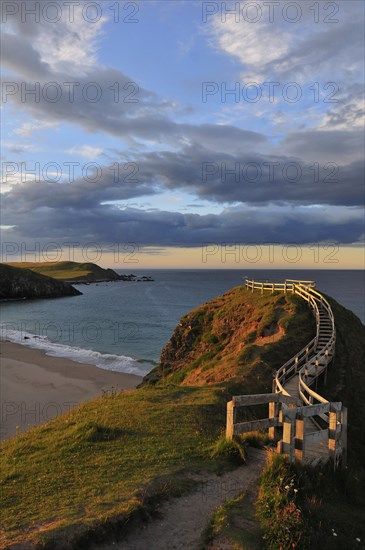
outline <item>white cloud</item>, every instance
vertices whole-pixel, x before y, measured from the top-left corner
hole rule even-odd
[[[43,32],[38,34],[34,44],[35,48],[39,53],[42,61],[48,64],[54,72],[68,72],[68,74],[84,74],[85,71],[96,64],[97,58],[98,42],[102,35],[102,28],[107,19],[103,16],[96,24],[90,24],[83,19],[81,9],[81,5],[75,9],[75,22],[65,21],[61,26],[45,26]]]
[[[78,155],[86,158],[90,160],[95,159],[93,158],[97,157],[103,153],[103,148],[90,146],[88,145],[85,145],[81,146],[76,146],[72,148],[67,150],[66,152],[72,155]]]
[[[92,23],[85,18],[85,2],[82,0],[73,4],[73,18],[64,6],[60,5],[61,18],[56,24],[48,21],[42,16],[38,22],[29,18],[21,20],[20,14],[21,10],[4,25],[3,44],[6,48],[5,63],[10,70],[29,72],[39,71],[43,72],[46,67],[48,72],[56,74],[62,72],[71,76],[84,76],[89,69],[97,64],[97,55],[100,39],[103,34],[103,27],[108,18],[104,15]],[[28,0],[29,9],[40,3]]]
[[[302,15],[297,23],[285,22],[278,7],[276,16],[272,23],[265,15],[258,21],[254,23],[243,20],[237,21],[231,15],[223,22],[219,13],[212,18],[208,32],[212,46],[233,57],[241,63],[240,76],[246,81],[252,79],[261,82],[274,79],[280,81],[314,82],[319,78],[323,81],[335,80],[346,75],[347,84],[359,81],[363,72],[363,28],[362,19],[364,11],[363,5],[359,11],[359,3],[350,0],[342,3],[337,23],[325,23],[325,6],[320,7],[323,12],[318,23],[313,22],[313,9],[303,2]]]
[[[36,131],[41,131],[56,126],[57,124],[53,122],[25,122],[18,128],[13,131],[13,133],[22,137],[27,138],[31,137]]]
[[[238,59],[242,64],[246,66],[249,73],[249,77],[255,80],[260,80],[264,77],[266,64],[273,62],[279,62],[288,52],[293,42],[294,36],[272,25],[261,23],[255,25],[248,23],[237,24],[233,18],[229,21],[222,23],[218,17],[214,19],[212,27],[214,38],[220,49]]]
[[[39,151],[39,148],[31,144],[22,143],[10,141],[3,141],[3,146],[8,148],[12,153],[19,154],[26,152],[28,153],[37,152]]]

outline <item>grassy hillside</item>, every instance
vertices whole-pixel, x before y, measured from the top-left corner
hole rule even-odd
[[[148,497],[182,490],[189,485],[184,476],[184,470],[221,467],[221,461],[209,461],[209,448],[220,433],[224,420],[224,410],[219,406],[223,395],[208,388],[171,388],[161,389],[148,388],[99,398],[82,405],[68,414],[58,418],[42,427],[35,428],[2,444],[1,481],[1,506],[2,512],[3,544],[7,544],[28,540],[49,542],[49,548],[65,550],[75,543],[111,531],[117,526],[122,532],[132,517],[143,517],[142,510],[149,507]]]
[[[201,385],[223,383],[240,383],[249,392],[251,387],[264,391],[271,391],[272,373],[281,366],[283,357],[286,353],[288,358],[306,344],[315,335],[315,326],[314,319],[303,301],[290,294],[278,293],[261,295],[257,293],[251,293],[241,286],[235,288],[192,311],[181,319],[172,336],[162,352],[159,366],[146,376],[144,383],[178,383],[184,385]]]
[[[73,296],[82,294],[70,285],[62,281],[58,281],[50,277],[36,273],[28,269],[21,269],[8,265],[0,264],[0,299],[6,300],[9,299],[35,298],[48,298],[66,296]]]
[[[321,383],[318,387],[321,394],[331,401],[342,401],[348,409],[348,435],[350,443],[348,451],[350,467],[365,467],[365,432],[364,428],[365,404],[365,327],[354,313],[342,306],[333,299],[327,296],[334,314],[336,325],[336,351],[335,358],[328,373],[327,386]]]
[[[297,298],[277,293],[263,296],[238,288],[196,310],[184,318],[177,330],[186,330],[187,323],[202,317],[202,329],[191,343],[188,334],[180,343],[191,354],[185,367],[177,353],[177,347],[167,345],[161,359],[166,360],[166,348],[174,350],[175,356],[169,356],[169,371],[156,370],[153,377],[137,390],[106,396],[87,402],[65,415],[3,443],[0,469],[3,546],[26,541],[39,542],[42,547],[65,550],[88,545],[88,541],[105,538],[107,534],[125,533],[129,527],[154,511],[159,500],[170,494],[189,490],[193,484],[188,474],[198,470],[220,470],[231,466],[228,458],[212,455],[212,449],[225,431],[226,402],[233,394],[265,391],[271,387],[272,372],[312,337],[313,319],[308,308]],[[347,399],[360,399],[362,390],[356,378],[360,372],[360,357],[352,346],[342,345],[338,341],[338,357],[333,369],[345,369]],[[356,341],[364,332],[360,321],[335,303],[340,313],[337,320],[339,339],[351,330]],[[207,380],[205,372],[220,371],[219,354],[227,375],[232,374],[228,382]],[[350,445],[356,445],[353,439],[360,428],[358,415],[351,412],[353,424],[350,433]],[[235,324],[224,329],[224,318],[236,318]],[[195,361],[213,350],[216,356]],[[193,383],[187,384],[195,368],[197,373]],[[224,361],[225,354],[224,341],[231,359]],[[239,348],[239,357],[234,361],[234,350]],[[238,309],[244,318],[240,324]]]
[[[337,334],[336,355],[329,369],[327,385],[319,384],[318,391],[329,400],[342,401],[348,408],[348,468],[333,472],[331,465],[314,468],[304,467],[298,464],[290,464],[281,456],[274,455],[265,468],[255,496],[244,494],[234,501],[227,502],[214,516],[207,534],[208,541],[207,548],[217,539],[238,550],[255,550],[261,547],[262,535],[265,541],[264,547],[274,550],[285,549],[311,550],[315,548],[326,550],[359,550],[365,548],[365,526],[363,520],[365,513],[365,434],[363,420],[365,413],[365,327],[355,315],[328,296],[334,314]],[[257,493],[256,514],[254,510]]]
[[[140,514],[149,501],[146,495],[162,495],[189,485],[185,477],[187,471],[227,467],[227,459],[211,458],[212,445],[225,431],[226,403],[234,389],[226,383],[204,385],[181,385],[166,380],[156,386],[152,385],[130,392],[100,398],[86,403],[69,413],[2,444],[2,503],[3,517],[1,522],[9,541],[37,540],[50,541],[50,548],[56,548],[56,539],[63,550],[68,549],[68,541],[82,540],[90,535],[114,529],[117,524],[122,532],[129,517]],[[246,362],[241,356],[239,369],[241,380],[234,381],[245,391],[260,391],[271,386],[272,367],[267,364],[269,354],[277,362],[289,358],[291,350],[287,348],[295,334],[301,335],[303,346],[312,332],[310,312],[294,297],[252,295],[240,287],[220,299],[225,315],[229,315],[231,299],[235,304],[232,313],[239,302],[242,311],[249,310],[251,333],[266,318],[268,301],[287,311],[281,320],[282,326],[279,337],[263,342],[260,328],[256,349],[253,334],[249,338],[250,343],[241,342],[241,355],[246,349],[251,351]]]
[[[104,269],[93,263],[83,263],[67,261],[61,261],[59,262],[19,262],[9,263],[9,265],[20,268],[26,268],[38,273],[60,280],[72,282],[90,282],[108,280],[119,280],[119,275],[111,269]]]

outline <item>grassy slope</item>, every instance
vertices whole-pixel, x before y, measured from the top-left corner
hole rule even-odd
[[[365,328],[355,315],[328,296],[335,317],[337,337],[335,359],[329,369],[327,385],[319,384],[318,391],[328,399],[334,401],[342,401],[348,408],[348,468],[334,473],[330,467],[307,468],[296,465],[290,465],[281,457],[276,456],[268,464],[260,482],[260,493],[257,505],[258,515],[265,538],[265,547],[275,550],[279,548],[309,550],[320,548],[324,550],[365,549],[365,526],[363,520],[365,513],[365,435],[363,427],[365,412],[364,389],[365,385]],[[228,503],[213,516],[209,537],[223,537],[238,550],[260,548],[260,533],[257,529],[257,522],[240,529],[236,526],[247,514],[244,496],[242,506],[239,500]],[[252,538],[255,542],[250,546]]]
[[[179,478],[175,475],[183,470],[219,468],[228,463],[222,458],[210,459],[210,447],[224,432],[226,403],[234,390],[245,392],[260,391],[271,386],[272,365],[268,369],[267,364],[270,356],[278,364],[289,358],[296,334],[303,346],[312,334],[310,313],[299,300],[287,297],[291,312],[283,323],[288,327],[288,334],[278,341],[259,346],[238,368],[243,378],[232,381],[230,385],[178,386],[166,380],[156,386],[151,385],[134,391],[101,398],[85,403],[70,413],[2,444],[2,485],[1,490],[3,517],[0,524],[6,529],[9,541],[38,540],[61,540],[61,549],[67,549],[67,541],[87,537],[87,533],[106,530],[115,522],[122,524],[133,511],[138,511],[145,502],[145,490],[154,480],[162,478],[162,484],[151,484],[157,494],[169,492]],[[256,310],[256,322],[260,323],[263,304],[267,304],[267,298],[236,289],[241,301]],[[245,364],[250,375],[250,383],[245,382]],[[293,315],[297,307],[299,315]],[[57,548],[53,541],[50,547]]]
[[[365,408],[365,327],[354,313],[340,305],[334,300],[327,296],[330,302],[336,320],[336,355],[328,374],[327,386],[320,385],[319,390],[329,401],[342,401],[348,409],[349,441],[348,460],[351,467],[357,468],[365,465],[365,432],[364,428]]]
[[[91,281],[105,279],[117,279],[118,275],[111,269],[104,269],[92,263],[83,263],[67,261],[62,261],[58,262],[19,262],[9,263],[9,265],[20,268],[26,268],[38,273],[60,280],[73,281]]]
[[[146,389],[104,397],[89,402],[42,427],[36,428],[3,444],[2,483],[2,525],[8,532],[9,540],[16,540],[58,538],[62,549],[67,548],[66,540],[85,536],[89,528],[95,528],[95,522],[107,522],[111,517],[125,519],[144,503],[146,487],[159,477],[163,482],[155,491],[167,490],[171,480],[162,478],[187,468],[192,469],[207,466],[207,450],[219,434],[224,417],[217,395],[210,389],[176,388]],[[61,533],[66,525],[68,535]],[[42,533],[37,533],[40,526],[44,529]],[[52,549],[57,547],[55,543],[51,543]]]
[[[159,383],[172,382],[185,385],[204,385],[239,381],[249,393],[251,385],[264,391],[271,391],[272,373],[282,364],[283,354],[287,353],[289,357],[298,351],[298,340],[305,345],[314,334],[314,323],[303,302],[292,296],[276,292],[272,295],[267,293],[262,296],[257,293],[251,293],[243,287],[237,287],[197,308],[182,318],[169,341],[162,352],[160,364],[146,378],[146,382]],[[295,311],[296,315],[287,332],[289,319]]]
[[[123,533],[132,515],[139,514],[151,501],[146,496],[162,496],[190,485],[183,478],[184,472],[205,468],[221,468],[227,464],[223,458],[211,459],[211,447],[224,430],[226,401],[235,393],[259,392],[271,386],[272,365],[279,365],[303,344],[311,337],[310,314],[300,301],[288,296],[288,307],[298,307],[298,314],[280,318],[288,333],[280,340],[262,345],[252,342],[240,351],[247,354],[229,383],[192,386],[173,384],[175,373],[171,371],[171,378],[162,376],[157,384],[149,384],[135,391],[100,398],[84,404],[68,414],[2,444],[3,456],[1,471],[3,475],[1,492],[3,515],[1,524],[7,531],[8,541],[48,540],[51,548],[57,548],[55,540],[60,541],[60,549],[68,549],[68,541],[86,541],[89,535],[100,536],[117,528]],[[313,501],[312,522],[305,529],[317,533],[324,524],[327,531],[333,526],[345,525],[341,534],[342,548],[347,548],[343,541],[350,532],[353,541],[362,508],[362,476],[333,480],[328,473],[319,471],[317,479],[307,480],[302,477],[302,486]],[[364,329],[355,316],[334,303],[338,335],[337,358],[332,371],[345,369],[346,388],[341,388],[349,405],[352,424],[350,431],[350,447],[358,445],[354,439],[360,427],[355,424],[362,417],[353,411],[351,400],[356,399],[356,406],[364,407],[361,398],[361,356],[357,342]],[[251,320],[260,323],[268,296],[252,295],[237,289],[236,293],[257,311]],[[275,473],[271,494],[280,494],[281,482]],[[337,385],[330,376],[328,391],[335,391]],[[209,331],[209,322],[202,334],[203,344]],[[328,489],[337,486],[328,499]],[[276,524],[280,527],[280,511]],[[236,542],[239,534],[235,526]],[[356,459],[350,454],[351,464]],[[224,514],[229,516],[229,505]],[[280,295],[270,298],[275,301]]]
[[[363,519],[365,515],[365,472],[341,469],[335,473],[330,465],[313,468],[296,464],[289,464],[283,456],[273,455],[272,460],[267,465],[261,477],[259,498],[257,504],[257,512],[260,519],[266,541],[266,548],[274,550],[278,548],[288,549],[309,550],[316,548],[327,550],[363,550],[365,546],[365,527]]]

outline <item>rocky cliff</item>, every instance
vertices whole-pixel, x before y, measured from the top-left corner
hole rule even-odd
[[[57,261],[55,262],[18,262],[6,264],[13,267],[30,269],[29,270],[55,279],[70,282],[95,282],[120,280],[120,276],[112,269],[104,269],[97,265],[90,262],[85,263],[66,261]]]
[[[66,296],[74,296],[83,294],[69,284],[34,272],[28,269],[12,267],[8,265],[0,264],[0,300],[31,298],[48,298]]]
[[[59,280],[65,281],[69,283],[91,283],[117,281],[140,281],[147,282],[152,281],[151,277],[146,276],[138,277],[132,274],[127,275],[125,274],[120,275],[110,268],[105,269],[91,262],[56,261],[54,262],[16,262],[5,264],[13,267],[29,269],[37,273]]]
[[[268,294],[252,293],[241,287],[237,287],[192,311],[181,319],[172,336],[162,351],[159,365],[144,378],[143,384],[167,382],[189,385],[215,384],[233,381],[244,382],[248,392],[248,386],[261,387],[263,391],[270,391],[272,372],[281,366],[283,357],[289,358],[309,341],[314,336],[315,326],[313,317],[303,301],[294,296],[281,293]]]

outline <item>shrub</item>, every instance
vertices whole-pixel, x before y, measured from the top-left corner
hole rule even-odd
[[[225,437],[221,437],[214,445],[211,453],[211,458],[221,457],[228,458],[231,463],[235,464],[242,464],[247,462],[246,454],[244,445],[237,439],[229,440]]]
[[[257,503],[257,512],[265,532],[264,538],[266,542],[267,548],[274,550],[280,549],[287,550],[300,547],[299,545],[304,535],[306,527],[302,511],[297,502],[298,487],[296,485],[296,477],[291,467],[283,456],[277,455],[273,455],[265,468],[261,477],[259,497]]]
[[[251,431],[253,432],[248,432],[243,434],[240,436],[243,442],[246,444],[256,448],[261,448],[272,443],[272,441],[269,436],[268,433],[260,431]]]

